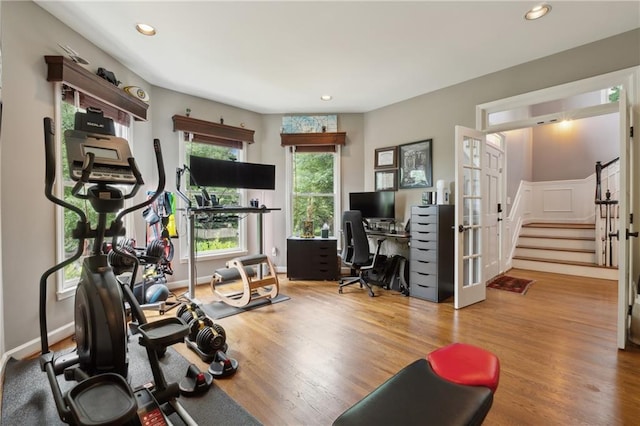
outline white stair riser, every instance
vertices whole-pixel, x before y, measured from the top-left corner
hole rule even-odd
[[[595,241],[593,240],[560,239],[554,238],[537,238],[520,236],[518,240],[518,245],[539,247],[560,248],[568,249],[591,250],[595,250]]]
[[[585,229],[563,228],[548,228],[528,227],[529,226],[521,228],[520,237],[529,236],[540,236],[563,237],[578,237],[595,239],[595,229]]]
[[[545,259],[562,261],[575,262],[596,263],[595,253],[588,253],[568,251],[553,250],[533,249],[518,247],[515,252],[515,256],[530,257],[541,259]]]
[[[512,264],[514,268],[524,269],[562,274],[568,275],[581,276],[611,280],[618,280],[618,271],[614,269],[610,269],[602,268],[563,264],[543,262],[539,262],[528,260],[513,259]]]

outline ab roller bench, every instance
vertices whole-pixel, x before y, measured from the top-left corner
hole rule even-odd
[[[454,343],[431,352],[426,358],[414,361],[347,410],[335,420],[334,426],[357,425],[439,425],[481,425],[491,407],[498,384],[500,368],[498,359],[493,353],[472,345],[461,343]]]

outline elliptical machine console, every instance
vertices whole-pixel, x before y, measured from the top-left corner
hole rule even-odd
[[[56,170],[53,121],[49,118],[44,118],[45,147],[45,195],[52,202],[76,213],[79,218],[72,235],[78,242],[78,248],[73,256],[45,271],[40,280],[40,298],[41,368],[47,375],[60,419],[68,424],[143,424],[147,416],[165,419],[161,406],[167,411],[175,412],[188,424],[196,424],[177,401],[179,390],[177,383],[167,383],[160,367],[158,354],[163,353],[167,346],[183,341],[190,329],[180,318],[170,318],[148,323],[130,288],[117,280],[103,250],[104,239],[111,237],[113,250],[118,251],[117,239],[125,234],[122,218],[127,214],[145,207],[155,201],[155,196],[133,206],[124,209],[124,200],[133,198],[144,183],[126,140],[112,135],[75,130],[66,131],[65,135],[70,177],[77,182],[71,192],[74,197],[88,201],[98,216],[97,223],[93,226],[82,209],[53,195]],[[81,274],[76,290],[74,316],[77,351],[56,358],[49,348],[46,312],[47,280],[50,275],[82,257],[87,239],[93,239],[91,253],[83,259]],[[140,342],[146,349],[155,385],[153,392],[145,389],[132,390],[128,383],[128,339],[125,303],[129,305],[132,315],[140,325]],[[159,179],[155,194],[161,194],[166,183],[159,139],[155,139],[153,143]],[[78,382],[67,393],[62,393],[57,377],[63,373],[65,379]],[[107,225],[107,216],[117,212],[114,221]],[[126,194],[117,185],[130,187]],[[118,252],[123,256],[131,257],[127,252]]]

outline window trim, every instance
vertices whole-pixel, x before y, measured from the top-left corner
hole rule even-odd
[[[203,252],[202,255],[195,251],[195,262],[227,258],[231,258],[248,254],[248,244],[247,227],[245,218],[239,218],[238,224],[239,242],[238,248],[233,249]],[[190,221],[194,219],[186,216],[194,213],[187,211],[188,206],[186,202],[182,197],[178,197],[178,210],[182,214],[176,216],[177,225],[180,230],[181,234],[187,236],[184,238],[179,238],[179,247],[180,253],[178,257],[180,263],[185,264],[189,262],[189,245],[191,236],[189,231]],[[174,128],[178,133],[179,151],[178,155],[182,164],[186,164],[186,157],[187,155],[185,142],[192,142],[207,144],[212,144],[232,148],[236,147],[225,144],[218,144],[207,141],[199,140],[201,135]],[[246,205],[246,189],[238,189],[239,195],[239,201],[241,205]],[[240,153],[240,157],[237,161],[243,161],[245,154],[244,146],[246,142],[241,142],[242,146],[237,148]],[[184,188],[180,191],[186,191],[186,180],[189,177],[185,177],[183,182]],[[193,237],[198,232],[196,230]]]
[[[334,214],[333,227],[334,233],[333,237],[340,240],[341,224],[341,213],[342,215],[341,200],[341,145],[335,145],[335,152],[329,151],[317,151],[325,153],[332,153],[334,156],[333,169],[334,167],[334,186],[333,190],[334,198]],[[286,178],[285,187],[288,195],[285,202],[287,211],[290,213],[286,215],[285,223],[287,235],[293,235],[293,163],[296,146],[292,146],[292,149],[285,149],[285,168]],[[303,149],[299,152],[306,153],[310,152]]]
[[[63,174],[62,153],[62,104],[63,86],[65,83],[57,81],[53,83],[54,101],[54,125],[56,130],[54,135],[56,164],[55,165],[55,180],[53,190],[55,195],[60,198],[64,198],[65,178]],[[60,263],[66,259],[65,255],[64,218],[65,209],[61,206],[55,205],[55,249],[56,263]],[[55,274],[57,300],[62,300],[74,296],[78,282],[78,280],[65,280],[64,268],[60,268]],[[134,222],[131,215],[127,215],[124,219],[124,227],[131,233],[135,233]],[[79,90],[74,90],[74,100],[71,104],[75,106],[78,102],[81,94]],[[127,140],[133,140],[133,127],[128,125]],[[90,93],[82,93],[82,95],[91,97],[97,99],[100,103],[101,99],[93,97]],[[125,200],[125,207],[131,206],[131,200]]]

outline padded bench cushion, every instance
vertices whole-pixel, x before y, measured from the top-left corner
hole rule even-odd
[[[493,400],[493,394],[488,387],[463,386],[444,380],[434,373],[426,359],[420,359],[404,368],[346,411],[334,421],[334,425],[440,425],[480,425],[490,410]]]
[[[216,282],[223,283],[227,281],[237,280],[241,278],[240,272],[235,268],[222,268],[215,271],[213,277]],[[256,274],[255,269],[250,266],[245,266],[245,271],[249,277],[254,277]]]
[[[495,392],[498,386],[500,369],[498,357],[491,352],[479,347],[464,343],[454,343],[438,349],[428,354],[427,359],[435,373],[441,377],[452,382],[463,385],[476,386],[486,386]]]

